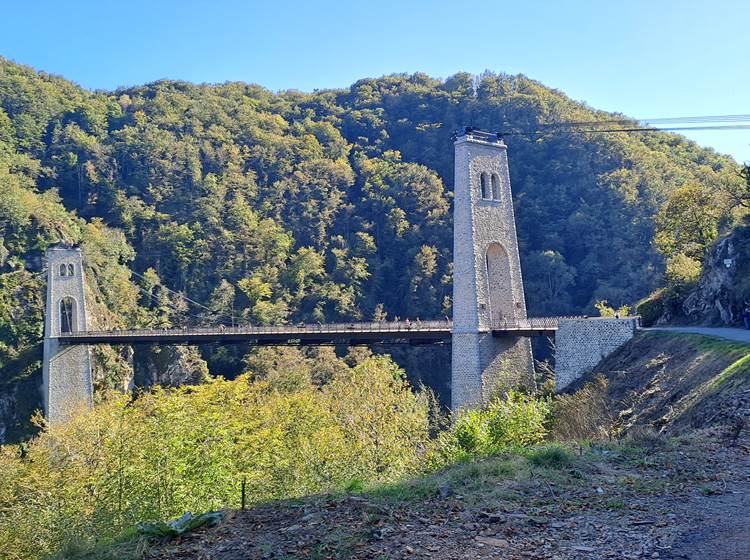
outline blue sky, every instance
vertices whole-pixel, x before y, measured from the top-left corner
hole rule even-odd
[[[523,73],[596,108],[621,112],[639,118],[750,113],[750,2],[745,0],[518,1],[316,0],[237,1],[233,0],[131,0],[118,2],[106,0],[0,0],[0,55],[67,78],[91,89],[109,89],[166,78],[203,82],[244,81],[258,83],[272,90],[344,87],[359,79],[398,72],[420,71],[444,78],[458,71]],[[750,130],[690,133],[692,138],[743,161],[750,160]]]

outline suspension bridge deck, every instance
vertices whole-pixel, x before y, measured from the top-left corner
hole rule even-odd
[[[257,345],[280,345],[367,344],[378,342],[421,344],[431,344],[449,341],[451,337],[452,321],[439,321],[350,322],[346,323],[286,325],[280,326],[226,326],[88,331],[64,333],[57,338],[60,343],[69,345],[82,344],[186,344],[223,343],[249,343]],[[503,322],[492,327],[493,336],[515,335],[526,336],[554,334],[558,327],[560,317],[545,317]]]

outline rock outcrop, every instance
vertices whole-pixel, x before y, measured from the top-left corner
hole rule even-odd
[[[16,356],[6,364],[4,368],[0,369],[0,444],[20,442],[32,435],[36,430],[30,419],[35,411],[41,411],[42,405],[41,344],[30,348]]]
[[[700,279],[694,289],[688,293],[682,303],[681,310],[686,319],[695,323],[734,325],[740,323],[742,310],[750,301],[750,238],[750,227],[741,227],[735,229],[731,234],[718,241],[706,257]]]
[[[148,347],[134,347],[134,376],[133,381],[136,386],[146,387],[155,385],[172,386],[179,386],[204,382],[209,376],[208,367],[195,346],[150,346]]]

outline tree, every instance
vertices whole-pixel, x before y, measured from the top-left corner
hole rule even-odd
[[[235,300],[235,289],[233,285],[223,278],[215,289],[209,301],[209,306],[211,309],[211,315],[210,319],[215,323],[225,323],[230,321],[233,326],[235,323],[235,310],[234,306]]]
[[[739,181],[732,181],[728,182],[726,191],[733,203],[745,209],[750,209],[750,164],[745,164],[743,165],[738,174]]]
[[[576,269],[566,264],[563,255],[557,251],[547,250],[533,253],[523,261],[523,275],[527,297],[530,309],[535,313],[558,314],[566,314],[572,311],[570,300],[569,288],[574,283],[576,275]]]
[[[680,253],[702,262],[707,247],[716,237],[718,233],[718,225],[722,212],[721,203],[717,204],[718,193],[702,185],[691,183],[677,189],[669,195],[666,203],[661,210],[657,218],[657,232],[655,241],[660,250],[667,255],[673,255]]]
[[[228,313],[233,285],[235,314],[250,322],[333,321],[372,316],[442,318],[451,309],[453,164],[450,131],[468,123],[488,130],[535,127],[551,123],[612,118],[524,76],[486,73],[478,77],[463,72],[442,81],[416,72],[361,80],[342,90],[273,93],[258,86],[239,83],[200,85],[165,80],[110,92],[90,92],[70,82],[0,59],[0,275],[1,298],[7,303],[3,357],[22,354],[39,336],[43,306],[38,278],[25,274],[39,271],[40,255],[51,242],[88,243],[97,254],[91,273],[97,300],[112,312],[106,324],[167,325],[187,318],[184,299],[160,288],[137,282],[152,295],[136,298],[136,284],[128,272],[158,271],[158,282],[213,307],[212,318]],[[735,162],[678,136],[657,131],[646,135],[581,135],[507,136],[520,253],[531,314],[583,313],[601,298],[620,303],[636,301],[660,285],[665,267],[676,254],[700,262],[704,246],[745,211],[745,196],[730,209],[731,189],[747,186],[747,173],[739,180]],[[218,372],[234,375],[242,369],[240,352],[208,346],[200,350]]]

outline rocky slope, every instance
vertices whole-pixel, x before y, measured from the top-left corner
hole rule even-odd
[[[750,429],[750,345],[697,335],[650,332],[641,334],[599,364],[591,374],[580,379],[565,391],[572,393],[586,387],[590,393],[590,398],[577,400],[580,414],[587,404],[597,426],[607,427],[606,433],[620,435],[646,430],[671,436],[681,435],[695,429],[714,427],[740,433]],[[593,385],[585,385],[591,381],[596,381]]]
[[[720,240],[711,251],[704,262],[703,271],[697,286],[685,299],[682,308],[684,315],[691,321],[707,323],[719,323],[730,325],[740,323],[742,310],[750,303],[750,283],[747,276],[750,271],[750,228],[742,227],[736,229],[729,235]]]
[[[657,323],[662,324],[687,322],[692,324],[709,325],[741,325],[741,312],[750,302],[750,227],[745,226],[736,228],[716,242],[705,257],[700,277],[696,285],[685,290],[676,296],[673,301],[666,301]]]

